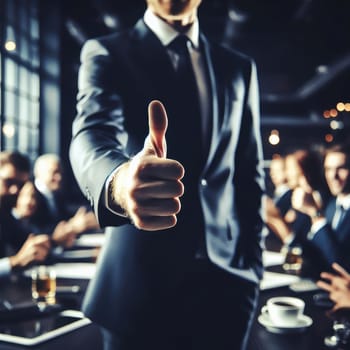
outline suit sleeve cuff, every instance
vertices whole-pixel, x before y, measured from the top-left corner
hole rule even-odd
[[[114,178],[115,174],[116,175],[120,168],[120,166],[113,170],[113,171],[106,180],[104,188],[104,203],[107,209],[114,214],[126,218],[127,216],[124,210],[112,200],[111,190],[112,186],[112,182]]]

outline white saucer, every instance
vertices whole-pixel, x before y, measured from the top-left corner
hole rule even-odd
[[[269,331],[273,333],[295,333],[304,331],[307,328],[311,326],[313,322],[311,318],[310,317],[306,315],[302,315],[298,321],[297,324],[290,326],[278,326],[272,323],[270,319],[268,314],[261,314],[258,318],[258,322],[262,325]]]

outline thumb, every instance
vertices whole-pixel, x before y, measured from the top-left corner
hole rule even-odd
[[[154,151],[158,157],[165,158],[167,150],[165,135],[168,123],[167,115],[165,109],[163,105],[160,101],[154,100],[149,103],[148,109],[149,131],[148,139],[147,137],[146,141],[146,148],[152,150],[152,154]]]

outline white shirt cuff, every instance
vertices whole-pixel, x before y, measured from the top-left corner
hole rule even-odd
[[[312,225],[310,231],[307,236],[308,239],[311,240],[312,240],[319,230],[324,227],[327,223],[327,222],[326,218],[319,220]]]
[[[113,213],[119,216],[123,217],[127,217],[125,214],[124,210],[119,206],[116,204],[114,204],[113,208],[109,205],[110,193],[109,195],[111,183],[112,182],[114,177],[119,170],[120,168],[120,166],[115,169],[112,172],[107,179],[105,183],[104,192],[104,203],[107,209]]]
[[[288,246],[289,245],[291,244],[295,237],[295,233],[293,232],[290,234],[289,234],[287,238],[283,240],[283,244]]]
[[[10,259],[8,258],[1,258],[0,261],[0,277],[5,277],[9,276],[11,272],[11,268]]]

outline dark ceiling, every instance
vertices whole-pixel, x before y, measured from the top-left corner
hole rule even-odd
[[[320,126],[324,121],[322,115],[324,110],[334,108],[338,101],[350,102],[350,0],[203,0],[200,9],[200,21],[203,31],[210,37],[247,54],[254,58],[257,64],[260,84],[262,113],[264,125],[269,125],[269,117],[273,120],[272,124],[292,125],[296,119],[316,121]],[[145,0],[66,0],[67,6],[64,16],[66,30],[79,47],[88,38],[98,36],[130,26],[143,14],[145,7]]]
[[[286,103],[319,108],[328,108],[323,104],[328,98],[330,103],[336,100],[349,99],[350,46],[350,0],[203,0],[200,9],[201,26],[208,36],[251,55],[257,62],[259,72],[262,98],[264,103],[273,105]],[[121,29],[134,23],[144,10],[145,0],[92,0],[86,1],[72,0],[66,15],[68,29],[75,37],[77,41]]]

